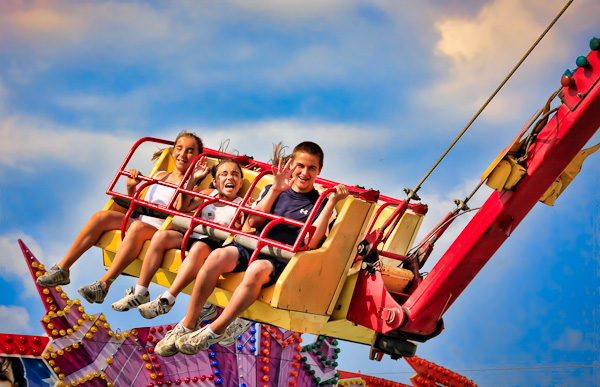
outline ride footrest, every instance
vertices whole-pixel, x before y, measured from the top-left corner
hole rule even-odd
[[[384,354],[388,354],[394,361],[402,357],[413,357],[416,353],[417,345],[405,339],[389,336],[379,333],[374,334],[370,351],[370,359],[380,361],[383,355]]]

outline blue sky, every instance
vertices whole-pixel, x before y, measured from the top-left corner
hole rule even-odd
[[[326,154],[323,177],[349,184],[376,188],[386,195],[403,198],[402,187],[413,188],[563,5],[562,0],[432,1],[293,0],[281,2],[271,0],[206,2],[32,0],[0,2],[0,278],[0,332],[42,334],[38,321],[43,313],[15,241],[22,237],[40,260],[48,264],[60,261],[85,221],[106,202],[105,189],[129,147],[142,136],[172,138],[184,127],[197,132],[211,148],[229,138],[232,149],[267,162],[274,141],[291,145],[306,139],[321,143]],[[600,295],[599,291],[600,163],[597,153],[589,158],[579,176],[552,208],[538,205],[469,286],[445,316],[446,329],[439,337],[419,346],[418,355],[466,375],[481,386],[553,386],[600,385]],[[428,232],[453,205],[452,200],[469,194],[483,171],[558,86],[563,70],[575,67],[575,57],[587,53],[589,39],[600,34],[597,21],[600,3],[593,0],[576,1],[419,192],[431,209],[421,231]],[[407,383],[412,371],[402,361],[367,362],[367,347],[344,344],[339,369],[363,372]],[[126,328],[148,324],[135,313],[114,313],[109,307],[134,280],[121,277],[104,305],[85,306],[90,312],[104,312],[113,326]],[[73,298],[79,286],[93,282],[103,271],[100,251],[94,247],[72,270],[72,283],[65,288]],[[459,220],[440,243],[428,269],[458,234],[468,219]],[[184,313],[188,299],[181,297],[172,313],[155,320],[157,324],[175,321]],[[484,189],[471,204],[481,204],[490,192]],[[150,163],[140,158],[140,168],[147,171]],[[600,142],[597,134],[589,145]]]

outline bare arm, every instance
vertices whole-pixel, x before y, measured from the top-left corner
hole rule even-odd
[[[275,201],[280,194],[291,187],[292,183],[292,173],[295,167],[289,170],[288,169],[291,163],[290,159],[283,167],[282,160],[280,160],[278,169],[276,172],[274,165],[272,168],[273,175],[274,177],[272,186],[265,196],[258,202],[254,209],[264,212],[270,212]],[[266,220],[266,218],[259,215],[250,214],[248,218],[248,225],[252,228],[256,228],[262,225]]]
[[[194,168],[190,177],[187,181],[183,188],[187,190],[194,190],[194,187],[209,173],[209,169],[205,155],[199,159]],[[174,209],[181,212],[189,212],[194,210],[205,200],[202,198],[187,194],[179,194],[173,204]]]
[[[142,180],[137,177],[141,174],[141,172],[135,169],[131,169],[128,171],[132,176],[133,177],[128,177],[126,182],[127,192],[129,196],[133,196],[136,192],[137,186]],[[159,179],[164,176],[167,172],[161,172],[163,173],[158,173],[152,177],[156,178],[154,179]],[[142,194],[139,198],[143,198]]]
[[[329,220],[337,203],[347,197],[349,193],[347,189],[344,185],[341,184],[336,186],[336,192],[332,194],[329,199],[325,206],[317,218],[313,223],[316,228],[315,232],[309,243],[308,247],[312,249],[318,247],[320,243],[324,237],[329,223]]]
[[[128,196],[133,196],[135,193],[137,185],[141,182],[141,180],[137,178],[140,173],[141,172],[135,169],[131,169],[128,171],[131,175],[131,177],[128,177],[126,182],[127,192]]]

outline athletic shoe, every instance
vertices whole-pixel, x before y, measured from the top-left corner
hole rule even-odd
[[[142,317],[147,319],[151,319],[163,314],[167,313],[171,310],[175,303],[169,305],[168,300],[159,296],[159,297],[154,300],[150,302],[146,301],[143,305],[138,306],[138,311]]]
[[[111,305],[112,309],[116,311],[127,311],[133,308],[140,306],[149,302],[150,300],[149,292],[147,291],[141,295],[135,295],[135,286],[125,290],[125,296],[120,300],[116,302]]]
[[[189,355],[197,354],[204,349],[208,348],[210,345],[218,343],[223,337],[223,335],[215,335],[208,331],[208,325],[206,325],[198,330],[183,335],[175,341],[175,345],[179,352]]]
[[[163,357],[167,357],[175,355],[179,351],[175,343],[182,336],[195,331],[185,332],[184,328],[181,322],[180,322],[170,331],[166,334],[164,338],[157,343],[154,349],[154,352]]]
[[[216,306],[212,304],[207,302],[205,304],[199,317],[199,322],[200,322],[212,319],[212,318],[216,317],[218,312]]]
[[[37,278],[36,283],[41,286],[46,287],[52,287],[60,285],[66,285],[70,283],[70,278],[68,270],[66,271],[54,264],[46,273]]]
[[[96,280],[92,285],[83,286],[78,289],[79,294],[87,301],[90,303],[103,303],[104,300],[107,294],[107,290],[104,289],[102,285],[103,284],[100,280]]]
[[[217,343],[224,347],[228,347],[235,343],[236,339],[250,328],[252,322],[241,318],[236,318],[226,329],[225,333],[222,335],[221,340]]]

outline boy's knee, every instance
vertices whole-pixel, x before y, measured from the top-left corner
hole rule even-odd
[[[204,265],[206,268],[206,270],[220,270],[223,272],[228,271],[233,269],[237,263],[238,259],[238,254],[234,253],[225,249],[216,249],[209,254],[205,261]]]
[[[267,283],[271,274],[274,269],[273,265],[267,260],[257,260],[250,265],[245,273],[243,281],[245,282],[258,283]]]
[[[193,244],[189,251],[189,255],[197,256],[201,251],[202,249],[202,244],[198,242],[197,242]]]
[[[204,264],[205,270],[213,270],[219,267],[223,260],[223,255],[215,251],[208,256]]]

